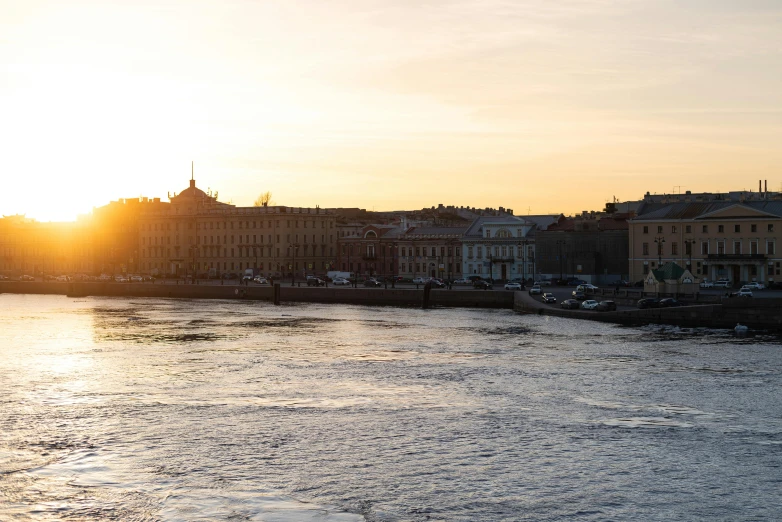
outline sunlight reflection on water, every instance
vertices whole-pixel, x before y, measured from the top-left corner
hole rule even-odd
[[[428,310],[312,305],[274,307],[264,303],[217,301],[138,300],[0,295],[0,332],[0,519],[159,520],[389,520],[642,519],[647,520],[772,518],[782,510],[777,490],[781,477],[782,412],[777,394],[782,380],[782,351],[773,335],[737,341],[727,332],[654,328],[634,329],[493,310]]]

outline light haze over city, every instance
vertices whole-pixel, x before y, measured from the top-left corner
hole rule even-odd
[[[478,1],[200,2],[77,1],[61,2],[0,0],[0,168],[4,187],[0,200],[3,215],[18,213],[41,220],[70,220],[114,199],[139,196],[162,197],[187,187],[192,159],[199,187],[219,192],[219,199],[248,207],[261,192],[272,191],[275,203],[292,206],[351,207],[386,210],[446,204],[513,208],[517,214],[568,213],[601,208],[607,199],[636,200],[646,192],[756,190],[758,179],[768,179],[774,191],[782,164],[782,4],[774,1]]]

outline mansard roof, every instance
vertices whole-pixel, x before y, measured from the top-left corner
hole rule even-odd
[[[714,219],[734,219],[738,216],[733,212],[721,218],[719,214],[732,207],[746,211],[746,217],[768,217],[777,218],[782,217],[782,201],[749,201],[745,202],[725,201],[696,202],[660,203],[644,203],[639,209],[638,214],[632,221],[679,220]]]

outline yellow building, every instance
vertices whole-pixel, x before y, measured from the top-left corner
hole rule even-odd
[[[173,274],[220,275],[224,273],[239,273],[250,268],[256,268],[262,275],[287,276],[294,272],[298,277],[312,273],[322,274],[336,263],[336,239],[334,214],[318,207],[308,208],[278,206],[238,207],[217,201],[217,194],[206,193],[195,186],[195,181],[191,180],[188,188],[170,198],[170,203],[142,200],[138,224],[139,272],[147,274]]]
[[[15,277],[26,275],[41,277],[80,273],[89,273],[93,272],[92,221],[87,217],[81,218],[76,222],[42,222],[16,215],[0,218],[0,274]]]
[[[741,193],[736,197],[718,193],[706,200],[675,198],[645,201],[639,208],[637,217],[629,221],[629,260],[631,281],[638,281],[665,262],[674,262],[690,270],[696,278],[714,280],[726,278],[734,283],[756,281],[765,283],[782,280],[782,258],[776,246],[782,242],[782,201],[778,194],[758,193]]]

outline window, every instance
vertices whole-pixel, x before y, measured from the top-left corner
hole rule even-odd
[[[774,231],[774,227],[773,223],[769,223],[767,227],[767,231],[769,232],[773,232]]]
[[[692,229],[691,225],[686,225],[685,228],[685,232],[689,234],[690,232],[691,234],[691,229]]]
[[[703,255],[705,256],[709,254],[709,243],[705,241],[703,242],[701,242],[701,255]]]
[[[740,226],[739,224],[735,224],[734,227],[734,233],[740,233]]]
[[[658,226],[657,229],[657,233],[662,233],[663,231],[663,226]]]
[[[671,228],[671,232],[673,233],[677,233],[677,226],[673,225]]]
[[[692,254],[692,242],[690,241],[686,241],[685,244],[685,255],[691,256]]]
[[[644,226],[643,228],[643,232],[644,234],[648,234],[648,226]]]
[[[733,244],[733,254],[736,255],[740,255],[742,250],[740,241],[734,241]]]
[[[725,250],[725,242],[723,241],[717,241],[717,254],[719,255],[723,255],[726,253]]]
[[[671,247],[671,255],[678,255],[678,243],[676,242],[672,242]]]
[[[718,233],[724,233],[724,225],[718,225]]]
[[[767,241],[766,245],[767,255],[775,255],[775,242],[773,241]]]
[[[751,241],[750,244],[750,254],[755,255],[759,254],[758,249],[758,241]]]
[[[752,224],[751,227],[751,232],[755,233],[756,231],[757,233],[757,226],[756,224]]]
[[[708,225],[703,225],[702,228],[702,233],[708,233]]]
[[[643,243],[642,247],[643,251],[643,255],[649,255],[649,243]]]

